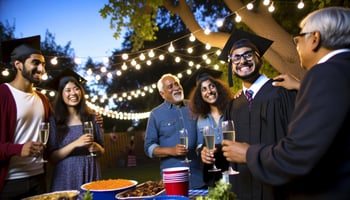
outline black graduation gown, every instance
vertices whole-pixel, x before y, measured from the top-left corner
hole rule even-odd
[[[231,101],[226,110],[224,119],[230,119],[234,120],[236,132],[236,141],[243,142],[250,144],[271,144],[275,143],[281,138],[285,136],[287,132],[287,126],[293,110],[296,95],[296,91],[292,90],[287,90],[283,88],[272,86],[272,80],[265,83],[255,96],[251,106],[249,107],[248,102],[244,94],[236,99]],[[283,199],[283,188],[272,187],[261,182],[253,177],[246,164],[240,164],[232,163],[233,168],[241,173],[230,177],[230,181],[232,184],[232,189],[237,195],[240,200],[262,200]]]

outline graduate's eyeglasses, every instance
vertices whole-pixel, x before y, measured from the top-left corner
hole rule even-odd
[[[230,61],[231,60],[234,64],[239,64],[240,62],[242,57],[245,59],[243,60],[249,61],[253,60],[254,54],[254,50],[251,50],[247,51],[241,54],[237,54],[231,55],[228,57]]]
[[[313,32],[302,32],[304,33],[300,33],[293,36],[293,41],[295,45],[297,45],[299,41],[299,38],[302,37],[307,36],[305,35],[309,34]]]

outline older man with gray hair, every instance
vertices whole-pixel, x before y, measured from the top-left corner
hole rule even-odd
[[[190,189],[197,189],[206,187],[202,177],[200,165],[200,159],[196,152],[197,143],[197,129],[196,122],[197,118],[189,112],[188,101],[184,99],[183,89],[178,78],[171,74],[164,74],[159,80],[157,85],[159,93],[164,100],[164,102],[152,110],[147,124],[144,148],[146,155],[151,158],[160,158],[161,162],[161,170],[172,167],[190,167],[190,176],[189,181],[190,185]],[[188,151],[180,142],[179,130],[183,128],[187,129],[188,133]],[[186,156],[192,161],[188,163],[182,162]]]

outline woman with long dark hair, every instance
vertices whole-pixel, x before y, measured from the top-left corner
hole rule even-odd
[[[84,88],[73,76],[66,76],[60,79],[58,87],[58,94],[54,104],[54,109],[55,113],[50,122],[51,125],[50,134],[48,145],[49,159],[54,165],[51,189],[52,191],[65,190],[79,190],[81,185],[85,183],[101,179],[100,166],[97,157],[89,156],[91,151],[98,154],[104,153],[104,146],[103,133],[96,121],[95,114],[90,110],[86,104]],[[93,127],[93,136],[88,134],[84,134],[83,123],[88,121],[92,121]]]
[[[198,141],[199,145],[204,144],[203,129],[204,126],[211,126],[214,128],[215,136],[215,143],[216,150],[214,154],[215,160],[215,166],[221,171],[212,172],[207,171],[212,168],[212,164],[203,164],[203,178],[207,185],[208,186],[214,186],[216,181],[222,178],[222,172],[227,170],[229,164],[226,160],[221,151],[222,132],[221,125],[223,119],[223,115],[229,102],[233,99],[233,94],[227,84],[219,79],[215,79],[207,73],[202,73],[197,76],[196,87],[191,91],[190,96],[190,106],[191,110],[194,114],[198,115],[197,125],[197,129]],[[202,162],[204,158],[201,156]],[[204,145],[202,148],[206,148]]]

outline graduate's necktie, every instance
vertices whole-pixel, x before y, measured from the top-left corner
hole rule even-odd
[[[251,90],[246,90],[245,93],[245,95],[247,99],[249,106],[251,105],[253,98],[252,99],[253,95],[253,91]]]

